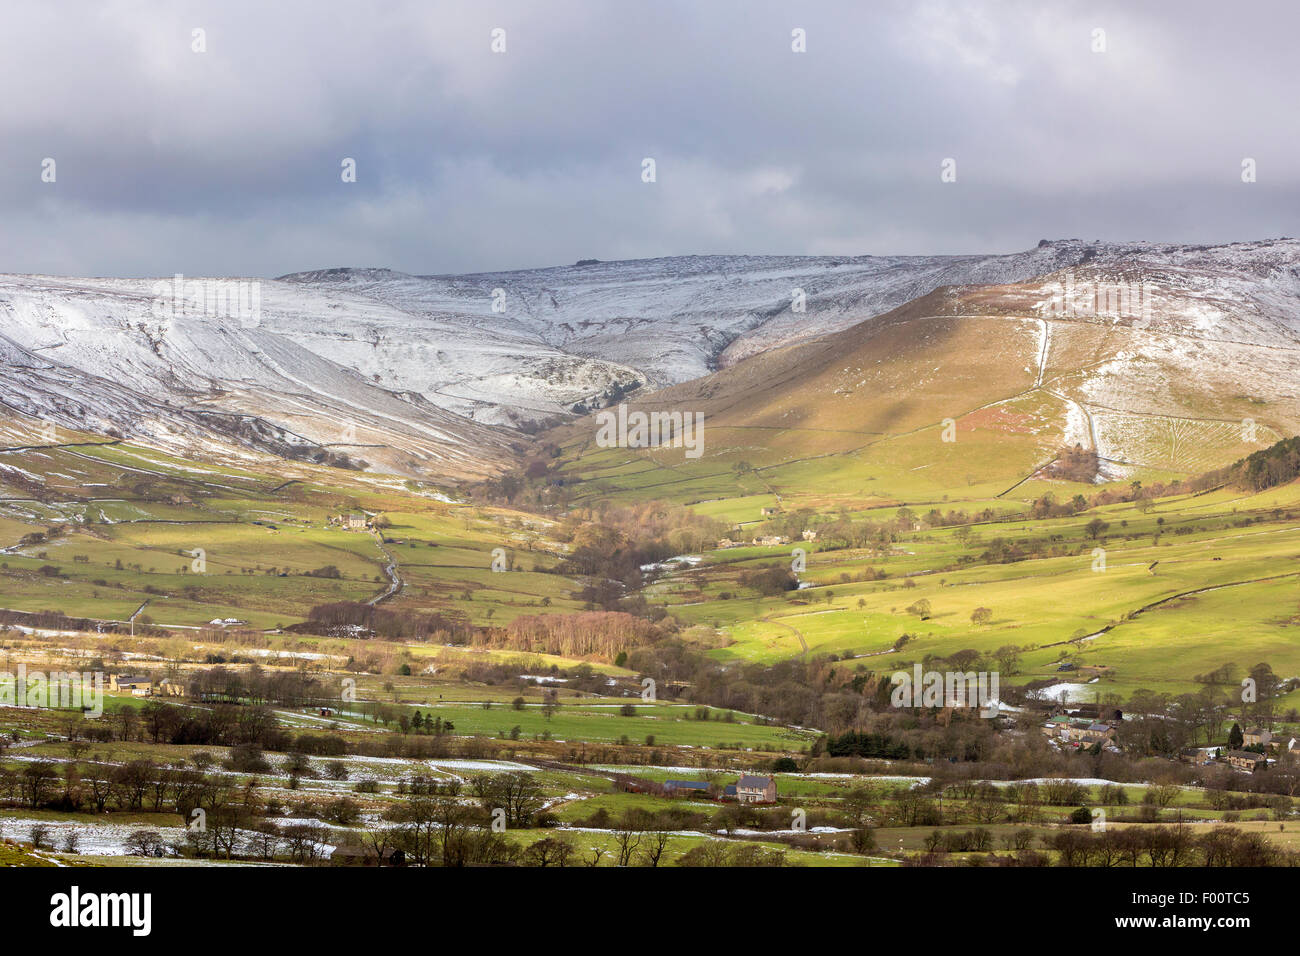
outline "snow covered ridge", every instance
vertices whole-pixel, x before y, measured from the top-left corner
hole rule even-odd
[[[1077,240],[1043,241],[1034,250],[1006,255],[813,257],[795,256],[693,256],[613,262],[462,276],[414,276],[382,269],[335,269],[284,276],[283,280],[320,290],[351,293],[491,341],[509,339],[560,350],[574,358],[598,359],[633,371],[653,388],[689,380],[758,352],[838,330],[884,313],[943,286],[1012,284],[1070,269],[1110,271],[1122,276],[1154,272],[1162,285],[1189,292],[1187,298],[1249,303],[1250,311],[1273,318],[1294,313],[1300,301],[1300,241],[1283,239],[1215,246],[1144,243],[1090,243]],[[478,383],[466,382],[442,389],[442,396],[478,402],[485,391]],[[489,408],[469,409],[473,416],[501,422]],[[496,401],[508,407],[512,396],[503,393]]]
[[[322,448],[394,474],[477,477],[513,462],[514,427],[613,403],[630,392],[691,380],[750,355],[855,325],[941,287],[1023,284],[1026,315],[1052,294],[1046,277],[1067,271],[1157,282],[1155,330],[1227,342],[1263,344],[1300,341],[1300,242],[1288,239],[1208,247],[1056,241],[1011,255],[890,257],[688,256],[462,276],[413,276],[382,269],[329,269],[268,280],[188,278],[215,290],[256,282],[256,322],[242,315],[157,309],[158,288],[174,278],[137,279],[0,276],[0,403],[64,427],[121,435],[180,453],[251,448],[310,457]]]
[[[224,314],[158,309],[158,285],[172,280],[69,279],[38,276],[2,276],[0,286],[0,401],[16,411],[65,427],[138,440],[188,457],[252,447],[286,457],[347,456],[388,472],[472,477],[493,471],[492,463],[508,461],[510,435],[446,411],[422,396],[385,389],[356,370],[297,342],[309,329],[331,328],[344,339],[365,335],[365,316],[379,308],[363,301],[340,303],[289,285],[259,282],[258,322],[251,324],[237,310]]]
[[[282,280],[318,289],[352,293],[429,320],[500,341],[523,342],[631,369],[652,388],[687,381],[752,353],[854,325],[944,285],[1019,281],[1085,261],[1089,246],[1067,241],[1007,256],[859,257],[751,256],[692,256],[613,262],[589,261],[582,265],[462,276],[414,276],[382,269],[335,269],[289,275]],[[482,400],[484,389],[471,383],[454,385],[445,392],[468,401]]]

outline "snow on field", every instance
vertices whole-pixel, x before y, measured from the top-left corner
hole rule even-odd
[[[290,651],[261,648],[241,648],[238,653],[244,655],[290,659],[313,660],[328,660],[338,655],[332,655],[316,652]]]
[[[1082,406],[1078,402],[1071,399],[1066,399],[1066,415],[1064,431],[1062,442],[1064,446],[1072,448],[1077,445],[1087,449],[1092,448],[1094,442],[1088,417]]]
[[[275,712],[286,724],[297,727],[306,727],[329,726],[337,724],[346,725],[349,730],[364,732],[380,732],[379,728],[362,723],[362,715],[350,712],[338,711],[332,716],[323,716],[317,713],[311,713],[298,710],[277,709]]]
[[[450,771],[492,772],[513,771],[523,771],[534,772],[538,769],[529,765],[505,760],[487,760],[445,759],[439,758],[427,760],[428,764],[436,769]]]
[[[1098,677],[1086,683],[1059,683],[1033,691],[1033,696],[1041,700],[1051,700],[1063,703],[1082,701],[1088,692],[1089,685],[1097,682]]]
[[[620,773],[634,775],[641,771],[663,772],[687,774],[702,774],[715,768],[686,767],[682,766],[644,765],[623,765],[595,764],[589,765],[589,769],[604,772]],[[735,771],[728,771],[718,770],[717,772],[725,773]]]
[[[32,827],[39,825],[47,829],[46,843],[54,849],[62,851],[71,832],[77,837],[77,853],[88,855],[121,856],[127,854],[126,843],[131,833],[140,830],[151,830],[157,832],[165,843],[178,842],[184,839],[184,829],[180,827],[167,827],[148,824],[89,823],[10,816],[2,816],[0,820],[0,834],[9,839],[29,841]]]
[[[354,763],[381,766],[417,766],[418,761],[401,758],[355,755],[350,755],[343,759],[345,763]]]
[[[620,831],[614,829],[571,826],[564,825],[556,828],[556,829],[566,833],[591,833],[611,835]],[[682,837],[698,837],[707,835],[695,830],[678,830],[676,831],[662,831],[670,835]]]
[[[768,830],[734,829],[730,832],[734,835],[756,837],[771,836],[771,837],[800,835],[806,833],[843,833],[852,832],[852,828],[841,828],[826,826],[814,826],[805,830],[791,829]],[[718,830],[717,833],[724,834],[725,830]]]
[[[1125,786],[1148,786],[1144,783],[1125,783],[1121,784],[1116,781],[1102,778],[1076,777],[1042,777],[1038,778],[1028,778],[1021,780],[995,780],[983,781],[999,787],[1006,787],[1021,784],[1034,784],[1039,785],[1056,781],[1063,781],[1086,786],[1120,785]]]
[[[755,771],[749,770],[656,765],[652,766],[593,764],[588,769],[604,773],[618,773],[635,776],[646,771],[661,773],[681,774],[684,779],[698,779],[702,774],[715,773],[724,776],[734,776]],[[830,772],[783,772],[777,775],[779,779],[807,779],[848,780],[869,778],[876,781],[899,782],[909,782],[919,785],[925,785],[931,779],[927,776],[861,774]]]
[[[41,477],[17,466],[6,462],[0,462],[0,471],[9,474],[15,474],[32,481],[44,484],[44,479]]]

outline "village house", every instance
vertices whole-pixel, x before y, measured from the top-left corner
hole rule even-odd
[[[718,540],[717,544],[717,548],[720,549],[732,548],[737,546],[741,543],[725,537]]]
[[[806,529],[801,532],[801,536],[803,540],[811,542],[816,540],[818,533],[816,530]]]
[[[773,506],[766,506],[761,508],[761,516],[772,516],[778,514],[780,510],[779,507]]]
[[[1059,729],[1060,737],[1065,741],[1076,744],[1081,743],[1088,734],[1089,722],[1066,718],[1062,721],[1057,721],[1056,725]]]
[[[1111,741],[1115,735],[1114,728],[1105,723],[1090,723],[1083,731],[1080,737],[1079,742],[1082,747],[1090,747],[1096,744],[1105,744]]]
[[[756,546],[774,546],[789,544],[789,538],[784,536],[772,535],[766,535],[753,538],[751,543]]]
[[[1272,733],[1268,730],[1257,727],[1246,729],[1243,735],[1243,747],[1262,746],[1268,746],[1273,737]]]
[[[1042,727],[1043,733],[1048,736],[1084,748],[1099,744],[1105,746],[1113,743],[1115,729],[1112,725],[1105,723],[1075,720],[1063,715],[1056,715],[1049,718]]]
[[[1261,754],[1250,751],[1235,750],[1226,752],[1225,757],[1228,763],[1236,769],[1249,772],[1254,772],[1265,767],[1267,763],[1266,758]]]
[[[1087,723],[1073,720],[1069,720],[1062,727],[1064,740],[1076,744],[1080,743],[1087,732]]]
[[[736,799],[742,803],[775,803],[777,799],[777,787],[774,777],[764,776],[742,775],[736,785]]]

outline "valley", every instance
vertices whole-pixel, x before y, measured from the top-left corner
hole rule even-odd
[[[1282,240],[1213,248],[1052,242],[1019,256],[852,260],[702,257],[463,277],[414,277],[377,270],[322,270],[264,283],[260,324],[240,330],[203,316],[145,329],[147,281],[7,277],[0,289],[7,359],[0,385],[0,673],[88,671],[110,679],[103,712],[0,705],[0,849],[27,864],[386,861],[560,865],[1041,865],[1127,852],[1154,866],[1173,831],[1188,857],[1222,852],[1275,863],[1292,859],[1290,831],[1300,772],[1290,748],[1234,742],[1243,729],[1266,727],[1274,742],[1300,732],[1300,493],[1292,437],[1300,433],[1300,326],[1295,323],[1300,242]],[[985,720],[959,706],[891,707],[898,672],[997,673],[998,716]],[[702,455],[664,444],[602,447],[594,414],[616,408],[703,416]],[[1118,834],[1080,848],[1070,828],[1077,811],[1103,810]],[[1047,728],[1116,711],[1106,737],[1082,743]],[[751,777],[775,781],[777,799],[749,805],[726,790]],[[1267,770],[1243,773],[1222,752],[1267,752]],[[491,313],[495,288],[520,301],[521,315]],[[809,312],[787,311],[791,282],[808,290]],[[185,823],[196,808],[214,824],[196,834]]]

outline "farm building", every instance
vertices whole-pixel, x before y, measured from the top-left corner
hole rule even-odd
[[[1083,703],[1075,705],[1068,705],[1066,709],[1071,716],[1082,719],[1112,723],[1123,721],[1123,712],[1117,708],[1093,703]]]
[[[651,793],[661,795],[667,795],[667,790],[665,786],[656,782],[623,774],[613,774],[613,781],[614,787],[618,792],[637,793]]]
[[[330,857],[330,864],[336,866],[402,866],[405,862],[404,851],[390,847],[383,849],[382,857],[374,848],[352,843],[345,843],[335,848]]]
[[[365,531],[368,526],[368,520],[366,515],[351,513],[349,514],[342,514],[333,516],[329,519],[330,523],[340,526],[345,530],[352,531]]]
[[[1288,733],[1272,736],[1268,746],[1280,754],[1300,754],[1300,736]]]
[[[710,784],[705,781],[670,780],[664,782],[664,791],[669,795],[692,793],[701,793],[707,795],[710,790]]]
[[[140,697],[152,695],[152,679],[144,675],[115,675],[109,676],[109,686],[111,690]]]

